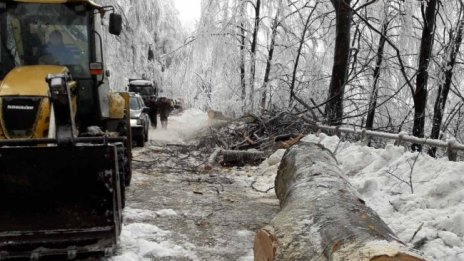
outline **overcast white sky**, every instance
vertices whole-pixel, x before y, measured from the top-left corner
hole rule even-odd
[[[184,26],[185,27],[191,30],[193,30],[193,28],[194,22],[199,20],[201,12],[201,0],[174,0],[176,7],[179,11],[180,13],[180,17],[181,21]]]

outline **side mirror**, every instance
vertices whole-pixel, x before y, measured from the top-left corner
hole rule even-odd
[[[109,18],[109,30],[110,34],[117,35],[118,37],[121,33],[122,29],[122,16],[118,14],[112,13]]]
[[[148,107],[143,107],[142,112],[145,113],[149,113],[150,112],[150,108]]]

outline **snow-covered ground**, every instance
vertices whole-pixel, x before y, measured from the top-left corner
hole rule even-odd
[[[392,144],[383,149],[376,149],[368,147],[360,143],[341,142],[338,137],[320,134],[319,138],[310,134],[303,140],[322,144],[335,153],[341,168],[361,194],[368,205],[378,213],[403,242],[416,246],[423,253],[428,261],[464,261],[464,162],[450,162],[446,158],[435,159],[425,154],[406,152],[404,147],[397,147]]]
[[[272,190],[266,193],[256,191],[249,185],[255,181],[255,188],[262,190],[269,189],[268,184],[273,182],[280,158],[264,164],[265,170],[259,167],[225,168],[218,166],[208,171],[204,171],[204,164],[209,154],[202,154],[195,145],[191,145],[196,134],[205,134],[208,124],[206,112],[190,109],[181,114],[169,117],[168,130],[156,129],[150,131],[150,142],[143,148],[134,149],[133,176],[132,183],[127,192],[127,205],[124,211],[124,224],[120,239],[120,246],[116,255],[110,261],[192,260],[228,260],[249,261],[253,260],[253,242],[256,230],[267,224],[278,210],[278,202]]]
[[[180,144],[184,144],[200,131],[208,126],[208,122],[206,113],[198,109],[188,109],[182,113],[168,117],[168,125],[166,130],[161,128],[161,124],[158,118],[158,123],[159,127],[156,129],[150,129],[149,135],[149,139],[160,145],[163,145],[169,143]]]
[[[150,162],[151,157],[159,157],[162,163],[157,163],[149,169],[135,171],[132,185],[129,191],[128,206],[125,211],[125,222],[121,237],[121,247],[118,255],[110,261],[184,260],[253,260],[253,239],[255,230],[269,222],[278,210],[278,203],[273,190],[274,182],[280,160],[285,150],[278,151],[258,167],[233,168],[227,169],[219,167],[207,173],[193,173],[174,172],[178,165],[187,161],[194,165],[202,164],[188,156],[198,152],[181,152],[174,158],[164,150],[168,147],[158,147],[168,144],[181,144],[185,147],[196,133],[203,132],[208,125],[206,113],[193,109],[169,118],[168,130],[150,130],[151,145],[135,151],[135,158],[140,162]],[[428,261],[464,261],[464,162],[449,162],[446,158],[434,159],[425,154],[412,153],[392,144],[383,149],[370,148],[361,143],[352,143],[341,141],[336,136],[308,135],[302,140],[321,144],[334,152],[341,168],[369,206],[374,209],[402,241],[422,251]],[[162,171],[172,168],[172,173]]]

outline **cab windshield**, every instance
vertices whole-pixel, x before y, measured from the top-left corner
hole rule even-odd
[[[1,47],[0,56],[0,79],[3,79],[8,72],[15,67],[27,65],[62,65],[68,67],[74,77],[81,78],[86,78],[90,77],[88,67],[90,57],[89,52],[89,15],[90,11],[82,4],[46,4],[24,3],[7,3],[5,9],[2,10],[0,16],[0,43]]]

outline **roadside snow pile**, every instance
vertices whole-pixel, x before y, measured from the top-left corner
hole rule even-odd
[[[341,168],[362,195],[368,206],[374,209],[403,242],[412,244],[416,248],[423,251],[427,260],[446,261],[464,261],[464,162],[450,162],[445,158],[435,159],[423,153],[414,153],[406,151],[404,147],[398,147],[391,144],[384,149],[376,149],[368,147],[360,143],[341,142],[338,137],[320,134],[318,138],[313,135],[306,136],[303,141],[319,143],[334,152]]]
[[[112,258],[111,261],[148,261],[163,257],[188,257],[189,260],[198,260],[193,250],[195,248],[193,245],[179,246],[168,239],[171,232],[161,229],[154,225],[143,223],[133,223],[124,226],[121,235],[122,254]]]
[[[269,193],[275,193],[274,186],[274,181],[277,174],[278,168],[281,160],[286,150],[284,149],[279,149],[273,154],[268,158],[261,163],[258,168],[259,171],[253,183],[254,188],[259,191],[265,191]]]

